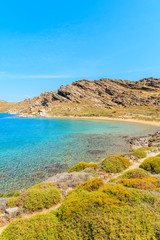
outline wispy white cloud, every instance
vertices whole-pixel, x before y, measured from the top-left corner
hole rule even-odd
[[[51,78],[49,79],[56,78],[67,78],[70,76],[66,75],[16,75],[18,76],[14,76],[14,78],[29,79],[48,79]]]
[[[72,76],[66,75],[26,75],[28,74],[22,75],[14,74],[10,74],[6,72],[0,72],[0,79],[6,79],[4,78],[9,79],[51,79],[64,78],[68,78]]]

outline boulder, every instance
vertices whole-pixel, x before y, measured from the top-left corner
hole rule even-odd
[[[17,207],[13,207],[15,208],[7,208],[5,211],[6,214],[8,214],[9,218],[15,218],[19,215],[20,211],[19,213],[19,208]]]
[[[6,202],[8,198],[2,198],[1,196],[0,201],[0,210],[3,211],[5,210],[6,206]]]
[[[65,173],[56,174],[55,176],[51,177],[47,180],[44,182],[52,182],[56,184],[56,186],[64,190],[66,190],[68,188],[73,188],[80,184],[81,183],[87,181],[87,180],[90,175],[90,174],[83,172],[74,172],[70,173],[64,172]]]

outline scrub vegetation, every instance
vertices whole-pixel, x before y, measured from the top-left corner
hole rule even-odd
[[[41,183],[29,188],[17,197],[13,197],[8,199],[7,201],[7,205],[10,207],[14,207],[16,206],[27,209],[28,210],[32,212],[39,210],[41,210],[45,208],[49,208],[54,205],[60,202],[61,198],[61,194],[60,190],[55,187],[55,184],[51,183]]]
[[[133,156],[137,158],[137,159],[141,159],[146,157],[147,155],[146,150],[144,148],[141,148],[137,149],[132,151],[134,152],[130,153],[130,156]]]
[[[69,172],[77,171],[80,172],[89,167],[93,168],[98,177],[90,177],[87,181],[80,184],[66,194],[62,193],[63,199],[60,206],[56,209],[44,213],[40,213],[28,218],[20,218],[11,222],[4,230],[0,236],[0,240],[32,240],[36,239],[41,240],[78,240],[93,240],[108,239],[115,240],[120,239],[133,240],[137,239],[146,240],[160,240],[160,212],[159,208],[160,204],[160,181],[158,177],[151,174],[159,171],[158,166],[160,167],[159,156],[148,158],[141,164],[141,168],[127,170],[120,175],[121,172],[128,168],[131,164],[129,159],[118,155],[108,157],[97,164],[81,162],[72,167]],[[17,206],[28,210],[32,212],[53,206],[61,201],[61,190],[57,189],[53,183],[42,183],[34,186],[8,199],[7,203],[9,207]],[[107,176],[111,174],[118,176],[111,181],[107,181],[100,176]]]
[[[154,157],[150,157],[144,160],[140,166],[140,168],[142,168],[152,173],[156,173],[159,174],[160,172],[160,155],[158,155]]]
[[[68,172],[71,173],[69,172],[74,172],[74,171],[78,172],[85,169],[85,168],[89,168],[89,167],[94,169],[98,169],[98,165],[95,163],[87,163],[82,161],[82,162],[79,163],[75,165],[71,168],[70,168]]]
[[[116,155],[118,156],[110,156],[103,160],[101,165],[101,169],[106,172],[111,173],[117,173],[122,171],[131,165],[130,164],[130,163],[128,158],[123,157]]]

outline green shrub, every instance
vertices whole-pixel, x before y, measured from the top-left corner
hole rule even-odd
[[[18,197],[14,197],[7,199],[7,202],[6,202],[9,207],[16,207],[17,203]]]
[[[154,212],[152,208],[141,205],[143,206],[130,207],[132,206],[126,206],[114,208],[109,208],[104,211],[101,209],[92,209],[88,211],[83,211],[83,214],[67,219],[63,221],[59,221],[53,213],[42,214],[38,214],[30,218],[26,219],[21,219],[11,222],[7,228],[3,231],[0,237],[1,240],[65,240],[84,240],[95,239],[93,240],[107,239],[118,240],[116,239],[125,240],[137,239],[145,240],[149,240],[153,239],[158,240],[160,235],[160,229],[159,222],[160,220],[159,213],[155,211]]]
[[[155,177],[146,177],[148,178],[136,179],[137,178],[131,179],[120,179],[117,181],[125,186],[132,188],[136,188],[145,190],[149,189],[153,189],[159,186],[159,179]]]
[[[93,240],[108,239],[116,240],[119,239],[132,240],[137,239],[146,240],[155,239],[159,240],[160,232],[160,210],[159,212],[160,201],[159,197],[153,195],[147,191],[143,191],[138,189],[133,189],[127,188],[119,184],[113,185],[102,185],[103,181],[99,177],[79,185],[76,189],[69,193],[64,200],[58,210],[50,212],[46,214],[39,214],[27,219],[21,219],[11,222],[7,228],[2,233],[0,240],[35,240],[33,239],[42,240],[84,240],[95,239]],[[33,187],[29,190],[39,191],[43,189],[49,189],[45,187],[39,186]],[[127,180],[136,180],[135,178]],[[122,180],[126,180],[124,177]]]
[[[95,169],[95,170],[99,168],[97,163],[95,163],[91,162],[90,164],[89,162],[89,167]]]
[[[159,231],[160,233],[159,221],[160,219],[158,213],[152,211],[152,209],[145,206],[137,207],[126,206],[120,208],[110,209],[106,212],[100,211],[94,211],[84,212],[83,215],[80,215],[75,218],[69,219],[64,222],[65,226],[71,231],[73,229],[77,236],[77,239],[84,240],[94,239],[95,240],[107,239],[116,240],[120,239],[121,240],[144,240],[159,239]]]
[[[55,183],[40,183],[35,185],[34,185],[31,187],[27,189],[30,190],[35,189],[44,190],[50,187],[55,187]]]
[[[0,197],[7,197],[5,198],[15,197],[19,196],[21,193],[22,192],[14,191],[13,192],[5,193],[0,193]]]
[[[81,162],[75,165],[71,168],[70,168],[68,172],[71,173],[69,172],[74,172],[74,171],[78,172],[84,170],[85,168],[89,168],[90,167],[94,169],[98,169],[98,165],[95,163],[88,163],[81,161]]]
[[[145,158],[147,155],[146,151],[142,148],[137,149],[132,151],[134,152],[130,153],[130,156],[133,156],[139,159]]]
[[[157,200],[157,197],[146,191],[144,191],[137,189],[130,189],[125,187],[120,184],[115,184],[117,185],[109,185],[103,186],[98,190],[104,192],[109,197],[113,198],[115,197],[119,200],[128,204],[132,206],[141,205],[139,204],[144,204],[144,203],[149,205],[154,206],[156,201],[158,205],[159,203],[157,202],[160,202],[158,198]]]
[[[126,204],[122,202],[115,198],[109,198],[106,193],[104,193],[101,191],[96,191],[90,192],[83,190],[80,191],[72,191],[64,200],[59,208],[57,213],[58,217],[62,220],[67,219],[71,219],[69,218],[75,217],[79,215],[83,215],[84,211],[88,211],[92,210],[96,211],[99,208],[103,209],[102,210],[106,208],[116,207]]]
[[[158,173],[156,174],[160,173],[160,157],[158,156],[159,157],[155,156],[157,157],[150,157],[144,160],[140,166],[140,168],[146,169],[145,170],[150,172],[153,173]]]
[[[138,150],[147,151],[152,151],[153,149],[153,147],[140,147],[142,148],[138,148]]]
[[[101,168],[104,171],[110,173],[115,173],[123,171],[125,169],[130,166],[130,164],[129,159],[119,156],[110,156],[108,157],[102,161]]]
[[[104,183],[102,178],[95,178],[91,180],[87,180],[86,182],[79,184],[75,190],[73,191],[81,189],[89,191],[95,191],[99,189]]]
[[[0,239],[5,240],[33,240],[38,239],[36,240],[53,239],[58,239],[58,227],[57,229],[58,223],[58,219],[52,214],[43,214],[41,213],[27,219],[21,219],[11,222],[7,228],[3,231]]]
[[[61,195],[60,190],[59,190],[51,183],[41,183],[43,184],[38,184],[30,188],[20,195],[19,197],[9,199],[8,198],[7,205],[11,207],[16,206],[23,207],[31,211],[35,211],[40,210],[44,208],[48,208],[61,201]]]
[[[119,178],[123,179],[122,178],[132,179],[136,178],[141,179],[149,176],[149,173],[143,169],[132,169],[134,170],[129,170],[122,174]]]
[[[122,201],[126,202],[126,198],[128,198],[128,197],[132,192],[131,190],[126,188],[123,186],[119,184],[115,184],[117,185],[107,185],[100,188],[100,192],[101,191],[107,194],[107,196],[111,197],[115,197],[119,199],[121,201]]]
[[[88,163],[82,161],[80,162],[79,163],[75,165],[67,171],[70,172],[68,173],[76,171],[77,172],[81,171],[88,167]]]
[[[68,194],[62,203],[58,210],[57,215],[61,220],[71,219],[83,214],[86,211],[99,211],[100,208],[102,212],[108,211],[106,210],[108,209],[112,209],[124,206],[125,205],[131,205],[132,207],[137,205],[141,205],[145,204],[149,206],[155,206],[156,203],[158,207],[160,203],[160,200],[155,196],[145,191],[142,191],[138,189],[128,189],[121,185],[116,184],[118,185],[111,185],[103,186],[96,191],[89,192],[85,190],[81,189],[78,189],[74,190]]]

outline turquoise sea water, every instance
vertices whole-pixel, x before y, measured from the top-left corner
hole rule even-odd
[[[153,133],[158,129],[155,127],[146,125],[130,123],[93,120],[61,119],[26,118],[18,118],[8,114],[0,114],[0,191],[11,191],[15,189],[21,189],[41,181],[59,171],[63,171],[82,160],[88,162],[93,161],[95,162],[111,154],[120,154],[128,151],[129,147],[128,143],[126,141],[129,136],[145,135],[149,133]]]

